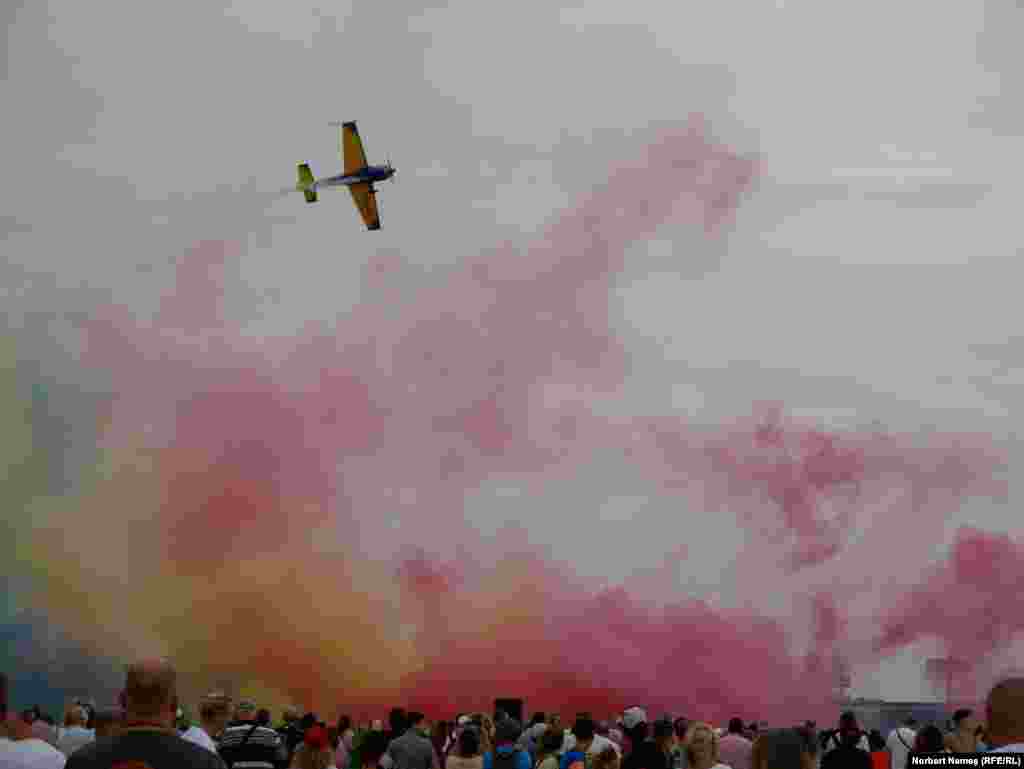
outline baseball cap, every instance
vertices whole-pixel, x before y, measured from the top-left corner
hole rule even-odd
[[[640,724],[647,722],[647,716],[645,711],[639,707],[631,707],[624,711],[622,721],[624,727],[628,730],[632,730]]]

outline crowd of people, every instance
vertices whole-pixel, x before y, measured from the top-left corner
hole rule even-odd
[[[176,671],[167,660],[150,660],[130,665],[119,705],[103,709],[78,701],[68,708],[60,725],[37,708],[16,713],[8,712],[6,679],[0,678],[0,769],[879,769],[909,769],[909,753],[1024,752],[1024,678],[1009,678],[996,685],[988,696],[984,720],[971,710],[957,710],[946,733],[935,724],[918,725],[911,717],[885,737],[878,730],[865,732],[852,712],[842,713],[836,729],[819,730],[813,721],[789,728],[765,729],[733,717],[724,730],[702,721],[665,717],[650,721],[644,707],[627,707],[615,721],[600,721],[580,712],[567,728],[556,714],[535,713],[526,725],[506,714],[462,713],[453,720],[429,723],[423,713],[393,708],[386,725],[380,721],[355,726],[347,715],[330,725],[315,714],[286,710],[275,727],[270,712],[249,701],[235,702],[224,693],[212,692],[199,703],[199,724],[189,723],[178,704]]]

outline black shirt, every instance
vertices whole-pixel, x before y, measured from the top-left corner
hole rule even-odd
[[[821,762],[821,769],[872,769],[872,761],[869,753],[855,746],[842,745],[825,754]]]
[[[218,755],[191,742],[183,739],[176,732],[152,730],[130,730],[115,736],[101,738],[78,749],[68,758],[65,769],[144,769],[225,769],[224,763]]]
[[[276,731],[278,734],[285,746],[289,760],[294,753],[299,744],[303,743],[304,733],[297,721],[285,725]]]
[[[669,759],[653,740],[648,739],[635,746],[622,762],[622,769],[669,769]]]

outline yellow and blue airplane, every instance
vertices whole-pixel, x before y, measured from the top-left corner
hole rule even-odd
[[[318,201],[317,189],[321,187],[347,186],[368,230],[379,230],[381,226],[374,183],[394,177],[396,171],[389,162],[383,166],[369,166],[355,121],[340,123],[340,152],[343,163],[343,174],[315,180],[309,165],[305,163],[298,165],[298,182],[295,190],[303,192],[307,204]]]

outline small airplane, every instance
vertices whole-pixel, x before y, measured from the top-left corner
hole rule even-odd
[[[368,230],[377,230],[381,228],[374,183],[394,178],[396,171],[389,162],[383,166],[368,166],[362,142],[355,122],[331,123],[332,127],[340,125],[339,149],[343,162],[343,174],[315,180],[309,165],[305,163],[298,165],[298,182],[295,189],[304,193],[306,203],[313,203],[318,201],[317,189],[321,187],[347,186]]]

